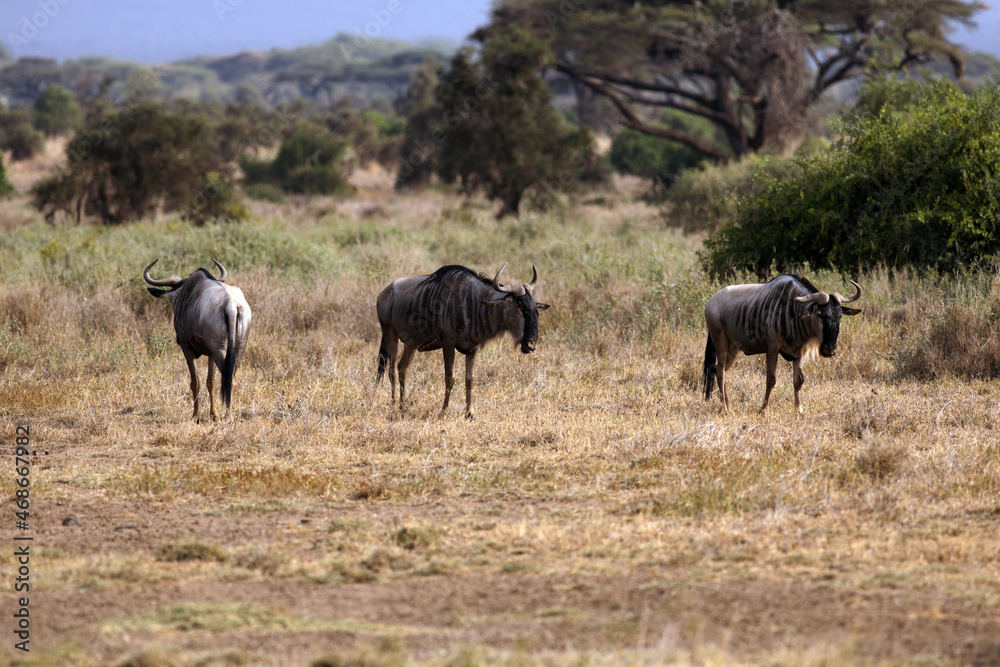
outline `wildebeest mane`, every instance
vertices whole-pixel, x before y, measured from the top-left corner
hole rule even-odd
[[[820,291],[807,279],[794,273],[781,274],[783,275],[791,277],[801,285],[807,289],[808,293],[816,293]],[[771,280],[776,280],[782,276],[778,276]]]
[[[422,284],[427,282],[440,283],[447,278],[460,275],[465,275],[473,278],[477,278],[485,285],[492,287],[492,278],[482,273],[477,273],[467,267],[459,265],[447,265],[440,268],[426,278]]]

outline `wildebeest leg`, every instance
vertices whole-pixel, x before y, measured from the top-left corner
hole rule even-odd
[[[442,411],[446,410],[449,405],[450,394],[454,383],[453,370],[455,352],[455,348],[450,345],[446,345],[442,349],[443,349],[445,381],[445,393],[444,402],[442,407]]]
[[[801,356],[793,360],[793,377],[794,399],[794,404],[796,409],[801,415],[802,409],[800,401],[800,390],[805,381],[805,377],[801,367],[803,358]]]
[[[214,397],[213,393],[214,385],[214,376],[216,364],[213,358],[209,357],[208,360],[208,370],[206,382],[206,388],[210,403],[210,415],[213,421],[217,421],[217,415],[214,403]]]
[[[407,369],[414,354],[416,349],[404,343],[398,366],[399,376],[399,399],[401,407],[405,396],[405,385]],[[395,382],[393,377],[393,390],[395,393]]]
[[[720,400],[724,410],[728,410],[729,407],[728,394],[725,381],[725,374],[728,369],[733,363],[729,348],[729,340],[724,334],[720,333],[717,337],[713,337],[713,342],[715,346],[717,358],[716,363],[715,374],[719,389]]]
[[[466,395],[466,406],[465,417],[469,419],[473,419],[472,404],[472,390],[474,382],[474,368],[475,364],[476,350],[473,350],[466,355],[465,385]]]
[[[777,349],[768,349],[766,353],[766,390],[763,404],[760,410],[761,415],[765,412],[768,406],[769,398],[776,381],[776,373],[778,357],[778,353]]]
[[[396,400],[396,384],[397,376],[396,359],[398,351],[398,337],[393,329],[389,326],[383,324],[382,329],[382,340],[380,346],[380,352],[379,363],[380,369],[387,367],[389,377],[391,392],[391,397],[393,404]]]
[[[195,365],[195,358],[192,352],[185,348],[182,348],[191,378],[191,388],[193,399],[193,417],[196,423],[200,421],[199,416],[199,383]]]

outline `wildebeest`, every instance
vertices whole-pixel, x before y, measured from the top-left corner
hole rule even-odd
[[[721,402],[728,409],[729,402],[725,382],[725,372],[734,362],[740,350],[746,355],[766,354],[767,379],[765,396],[761,412],[765,412],[774,383],[778,355],[793,363],[794,406],[801,413],[799,392],[805,380],[801,367],[804,355],[817,347],[821,356],[832,357],[836,353],[841,315],[857,315],[859,310],[841,305],[859,299],[863,289],[852,280],[856,293],[848,299],[836,292],[828,294],[820,291],[806,279],[793,274],[783,274],[764,284],[733,285],[722,289],[709,300],[704,310],[708,333],[704,364],[705,401],[710,399],[714,382],[717,378]]]
[[[212,420],[217,419],[213,393],[214,373],[216,365],[221,373],[221,398],[230,409],[234,376],[247,343],[251,320],[251,310],[241,290],[225,283],[228,273],[222,264],[213,259],[220,272],[220,277],[216,280],[205,268],[200,268],[186,278],[174,277],[157,280],[150,278],[149,271],[159,260],[154,260],[143,272],[143,279],[151,286],[146,289],[155,297],[164,297],[171,301],[177,342],[181,348],[189,368],[193,398],[193,418],[199,422],[199,384],[194,361],[202,355],[208,356],[207,386]],[[153,287],[169,287],[168,291]]]
[[[398,363],[400,404],[404,401],[406,371],[414,352],[442,349],[444,358],[445,394],[442,410],[446,410],[454,382],[453,371],[455,350],[466,355],[466,417],[472,419],[472,391],[476,353],[483,344],[506,333],[519,340],[522,353],[531,353],[537,344],[539,312],[550,307],[534,300],[533,291],[537,281],[537,272],[534,267],[531,283],[502,285],[498,282],[506,262],[492,279],[463,266],[453,265],[445,266],[430,274],[396,279],[378,295],[376,308],[382,331],[376,384],[388,367],[393,399],[395,403],[396,371],[395,365],[399,341],[403,342],[403,351]]]

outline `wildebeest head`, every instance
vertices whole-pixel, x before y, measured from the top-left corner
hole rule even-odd
[[[143,278],[151,287],[147,287],[148,292],[155,297],[166,297],[172,300],[172,294],[181,288],[187,279],[177,276],[173,276],[163,279],[153,279],[149,274],[150,269],[159,261],[156,259],[147,266],[143,272]],[[216,265],[220,272],[220,277],[216,279],[204,269],[198,269],[204,271],[211,278],[220,282],[225,282],[228,275],[227,271],[223,265],[213,258],[212,261]],[[154,287],[170,287],[168,290],[156,289]]]
[[[836,354],[840,320],[842,315],[852,316],[861,313],[859,309],[841,306],[842,304],[854,301],[860,298],[863,289],[852,279],[851,284],[855,286],[856,292],[851,298],[846,298],[836,292],[828,294],[824,292],[817,292],[807,295],[796,297],[795,301],[809,305],[801,318],[814,317],[820,319],[821,331],[819,351],[822,357],[831,357]]]
[[[493,278],[493,289],[504,294],[503,298],[484,301],[485,306],[500,306],[511,302],[521,313],[524,321],[520,344],[522,353],[529,353],[535,350],[538,339],[538,323],[539,311],[545,310],[549,308],[548,304],[538,302],[534,299],[533,290],[537,282],[537,272],[533,264],[533,276],[531,282],[526,284],[513,283],[508,285],[500,285],[499,278],[507,263],[505,263]]]

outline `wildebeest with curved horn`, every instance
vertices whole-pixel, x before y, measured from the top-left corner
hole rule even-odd
[[[533,291],[537,282],[537,272],[534,267],[531,283],[500,285],[500,277],[506,262],[492,279],[463,266],[453,265],[445,266],[430,274],[396,279],[378,295],[376,308],[382,331],[378,361],[377,384],[388,367],[393,403],[396,395],[396,360],[399,340],[403,342],[403,351],[398,363],[400,404],[404,401],[406,370],[414,353],[442,349],[444,358],[445,394],[442,410],[447,409],[453,384],[453,365],[456,350],[466,356],[466,417],[472,419],[472,391],[476,353],[483,344],[506,333],[519,340],[522,353],[531,353],[537,344],[539,312],[550,307],[534,300]]]
[[[836,353],[841,315],[857,315],[859,310],[841,305],[861,298],[862,289],[856,282],[850,281],[857,291],[852,297],[846,298],[836,292],[829,293],[821,292],[806,279],[793,274],[783,274],[764,284],[733,285],[722,289],[709,300],[704,310],[708,333],[704,364],[704,380],[705,400],[710,400],[714,382],[718,380],[720,399],[727,410],[729,403],[725,382],[725,372],[734,362],[740,350],[746,355],[766,354],[767,379],[765,396],[761,412],[765,412],[774,383],[778,355],[793,363],[794,406],[801,413],[800,390],[805,380],[801,367],[804,354],[818,347],[821,357],[832,357]]]
[[[199,384],[194,361],[203,355],[209,357],[206,383],[210,402],[210,413],[213,420],[217,419],[213,394],[214,372],[217,366],[221,374],[221,396],[228,410],[231,405],[233,379],[248,339],[251,320],[251,310],[241,290],[225,283],[228,273],[221,263],[213,259],[220,272],[218,280],[202,267],[183,279],[177,276],[156,280],[150,277],[149,271],[157,263],[158,259],[148,265],[143,272],[144,281],[152,286],[146,289],[155,297],[165,297],[171,302],[177,343],[181,348],[190,371],[193,400],[193,418],[199,422]],[[155,287],[169,287],[165,291]]]

